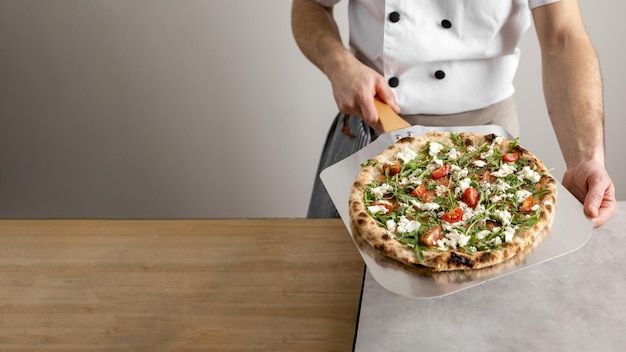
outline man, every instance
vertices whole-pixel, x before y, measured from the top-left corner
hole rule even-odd
[[[604,166],[604,143],[602,85],[598,60],[584,26],[578,3],[574,0],[436,0],[404,3],[392,0],[350,0],[350,51],[343,46],[333,14],[333,7],[339,0],[293,0],[292,29],[297,43],[304,54],[329,78],[340,113],[359,117],[375,130],[381,130],[373,100],[376,95],[413,124],[432,125],[466,125],[492,123],[502,125],[513,135],[517,135],[518,123],[513,100],[513,79],[519,60],[518,41],[530,25],[531,15],[534,22],[542,54],[543,81],[546,104],[567,168],[561,183],[584,204],[585,214],[591,218],[595,227],[599,227],[617,212],[614,185]]]

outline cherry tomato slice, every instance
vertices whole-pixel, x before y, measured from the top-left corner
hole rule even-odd
[[[420,235],[420,240],[425,244],[429,246],[436,246],[438,239],[439,241],[442,237],[441,232],[441,227],[439,226],[434,226],[426,231],[421,237]]]
[[[491,173],[490,171],[486,171],[482,176],[482,177],[481,181],[484,182],[491,183],[495,181],[495,177],[491,175]]]
[[[388,175],[391,176],[393,176],[401,172],[401,165],[397,164],[393,164],[389,165],[390,164],[386,164],[382,167],[384,175],[385,174],[388,172],[385,170],[389,169]]]
[[[438,179],[444,177],[448,175],[451,167],[449,164],[446,164],[433,171],[431,175],[433,179]]]
[[[476,207],[479,201],[480,195],[477,189],[473,188],[474,187],[469,187],[463,192],[462,197],[462,201],[472,208]]]
[[[422,183],[412,191],[411,194],[419,198],[423,201],[427,203],[432,201],[436,192],[431,190],[427,190],[424,183]]]
[[[464,215],[463,210],[459,207],[457,207],[452,210],[442,215],[442,219],[447,222],[450,223],[454,223],[458,222],[462,220]]]
[[[532,208],[534,207],[536,203],[534,197],[531,195],[532,196],[528,196],[522,203],[519,208],[520,211],[523,212],[530,212],[534,210]]]
[[[517,152],[511,152],[502,155],[502,160],[506,162],[514,162],[518,160],[519,158],[519,153]]]

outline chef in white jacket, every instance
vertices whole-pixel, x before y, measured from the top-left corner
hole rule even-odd
[[[373,100],[376,95],[412,124],[444,126],[491,124],[502,125],[513,137],[519,134],[519,125],[513,97],[513,81],[521,55],[518,46],[520,38],[534,20],[542,55],[544,93],[549,114],[567,166],[562,182],[584,205],[585,212],[598,228],[617,212],[614,185],[604,166],[604,144],[602,86],[598,60],[584,26],[577,0],[349,0],[350,49],[343,46],[333,15],[333,7],[339,0],[293,0],[292,15],[293,34],[301,50],[329,79],[339,111],[347,116],[357,116],[375,130],[381,130]],[[320,206],[311,202],[309,214]]]

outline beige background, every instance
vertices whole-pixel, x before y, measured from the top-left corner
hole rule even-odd
[[[127,217],[131,218],[222,217],[305,217],[315,169],[330,121],[336,112],[328,80],[299,53],[290,33],[290,0],[259,1],[245,0],[1,0],[0,5],[0,217]],[[623,92],[626,80],[622,23],[626,5],[620,2],[582,0],[586,22],[603,65],[606,109],[607,165],[616,182],[619,200],[626,200],[625,167],[622,153],[626,147]],[[539,59],[535,35],[531,28],[522,42],[522,62],[516,83],[518,105],[522,122],[522,143],[543,158],[559,178],[565,168],[546,114],[539,79]],[[342,3],[337,10],[342,32],[347,32],[346,4]]]

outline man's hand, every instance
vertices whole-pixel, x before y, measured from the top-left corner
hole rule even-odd
[[[398,104],[392,91],[385,79],[374,70],[363,64],[343,45],[338,28],[333,16],[333,8],[324,6],[312,0],[293,0],[292,9],[292,29],[296,42],[306,57],[318,67],[330,80],[336,102],[340,111],[344,113],[358,116],[371,126],[378,131],[382,130],[374,105],[374,97],[377,96],[391,107],[394,111],[399,112]]]
[[[576,165],[568,169],[564,174],[562,183],[577,199],[583,203],[585,214],[591,218],[595,228],[600,227],[613,216],[617,213],[617,203],[615,197],[615,190],[613,182],[602,164],[591,160]]]
[[[397,113],[400,111],[394,94],[385,79],[375,71],[354,59],[344,65],[338,66],[327,73],[333,89],[333,94],[340,112],[347,114],[359,116],[368,124],[378,131],[382,130],[374,103],[374,97],[377,96],[386,103]]]

